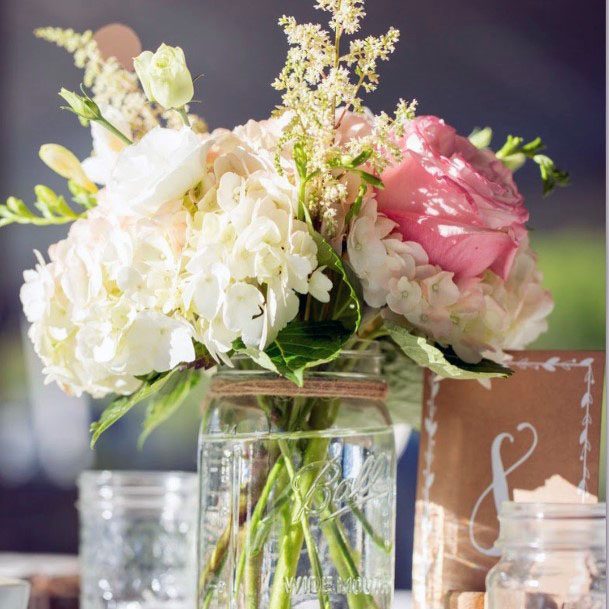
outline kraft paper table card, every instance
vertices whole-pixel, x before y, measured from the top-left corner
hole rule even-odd
[[[605,356],[603,352],[583,351],[530,351],[513,353],[514,359],[510,365],[516,373],[508,379],[493,380],[489,390],[476,381],[440,380],[426,373],[418,476],[413,584],[415,606],[443,609],[447,592],[456,590],[483,591],[486,573],[497,561],[500,552],[493,546],[498,533],[497,511],[503,500],[512,500],[515,490],[532,490],[543,486],[548,479],[558,476],[573,485],[598,496],[602,400]]]

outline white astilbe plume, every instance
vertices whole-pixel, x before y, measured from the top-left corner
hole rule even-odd
[[[272,85],[282,93],[282,103],[276,114],[287,116],[285,129],[278,143],[276,160],[279,172],[285,171],[281,160],[285,149],[298,145],[307,161],[306,171],[308,175],[303,201],[326,237],[334,237],[340,230],[336,218],[337,209],[354,201],[345,185],[345,176],[363,163],[352,166],[351,161],[366,154],[366,170],[378,173],[389,163],[401,159],[401,151],[395,143],[402,133],[406,121],[414,115],[415,103],[399,102],[394,119],[385,113],[365,119],[370,123],[370,134],[343,142],[340,138],[341,125],[349,114],[364,115],[366,111],[360,96],[362,92],[370,92],[376,89],[379,81],[378,66],[379,62],[388,60],[399,38],[399,32],[392,27],[385,34],[350,41],[343,52],[341,42],[344,37],[356,33],[365,14],[362,0],[319,0],[317,8],[329,13],[330,32],[315,24],[300,24],[292,17],[282,17],[279,22],[285,32],[289,45],[286,64]]]

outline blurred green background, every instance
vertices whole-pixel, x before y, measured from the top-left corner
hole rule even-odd
[[[539,265],[544,274],[544,284],[552,292],[555,302],[555,308],[549,319],[549,329],[535,344],[532,348],[566,349],[605,349],[605,240],[603,231],[576,229],[542,234],[533,231],[531,238],[533,248],[537,251],[539,258]]]

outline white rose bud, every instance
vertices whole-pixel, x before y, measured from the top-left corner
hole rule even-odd
[[[178,110],[192,100],[194,93],[194,88],[192,78],[187,66],[183,50],[179,47],[171,47],[163,43],[154,54],[150,51],[143,51],[134,61],[134,67],[147,97],[151,102],[156,103],[167,109],[173,108]]]
[[[102,118],[100,110],[97,104],[87,95],[79,95],[62,87],[59,95],[68,103],[68,107],[62,107],[77,115],[80,121],[83,126],[88,126],[89,122],[99,120]]]

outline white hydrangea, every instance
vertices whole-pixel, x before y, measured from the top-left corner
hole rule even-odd
[[[26,272],[21,297],[31,327],[30,336],[44,364],[47,381],[57,381],[66,391],[78,395],[85,391],[98,398],[110,393],[127,394],[139,387],[139,376],[167,370],[195,358],[194,340],[202,343],[216,359],[223,359],[238,338],[247,346],[263,350],[298,313],[301,294],[327,303],[332,285],[317,262],[317,247],[305,223],[297,220],[297,189],[287,178],[277,175],[271,155],[256,153],[253,140],[248,144],[232,132],[221,131],[205,139],[184,129],[174,132],[158,127],[117,156],[109,185],[98,194],[98,207],[73,225],[66,239],[49,248],[50,262],[46,265],[40,256],[36,269]]]
[[[501,362],[506,360],[505,349],[521,349],[536,339],[547,327],[546,317],[552,310],[552,300],[548,292],[542,288],[542,276],[537,268],[535,257],[526,242],[520,247],[506,283],[490,271],[480,278],[455,281],[454,274],[430,264],[426,253],[418,243],[403,241],[393,221],[378,213],[375,199],[370,199],[365,204],[359,216],[352,222],[347,240],[348,259],[362,283],[366,304],[376,308],[386,307],[386,314],[403,317],[413,327],[443,345],[451,345],[459,357],[467,362],[476,362],[485,356]]]
[[[268,165],[274,164],[277,147],[285,129],[292,117],[291,113],[285,112],[280,116],[258,121],[250,119],[247,123],[234,128],[233,132],[248,148],[259,156],[263,158]],[[289,174],[293,173],[294,167],[292,156],[292,150],[290,146],[286,146],[281,152],[280,158],[282,169]]]
[[[276,173],[269,158],[254,154],[251,147],[233,133],[219,133],[214,136],[210,156],[213,160],[203,181],[185,260],[185,271],[182,276],[180,290],[186,315],[195,327],[197,337],[215,358],[223,358],[239,337],[248,348],[264,349],[299,311],[299,295],[309,294],[323,302],[328,302],[331,283],[318,266],[316,244],[308,232],[306,224],[296,219],[297,205],[297,190],[289,180]]]
[[[137,376],[169,370],[182,362],[191,362],[195,357],[191,326],[175,312],[182,249],[189,220],[188,214],[171,205],[154,219],[121,218],[103,214],[98,208],[87,218],[74,223],[67,238],[49,249],[50,262],[46,265],[40,256],[35,270],[25,271],[21,297],[26,315],[31,324],[30,335],[36,351],[43,361],[47,382],[55,381],[70,394],[79,395],[84,391],[99,399],[108,393],[129,394],[140,385]]]

